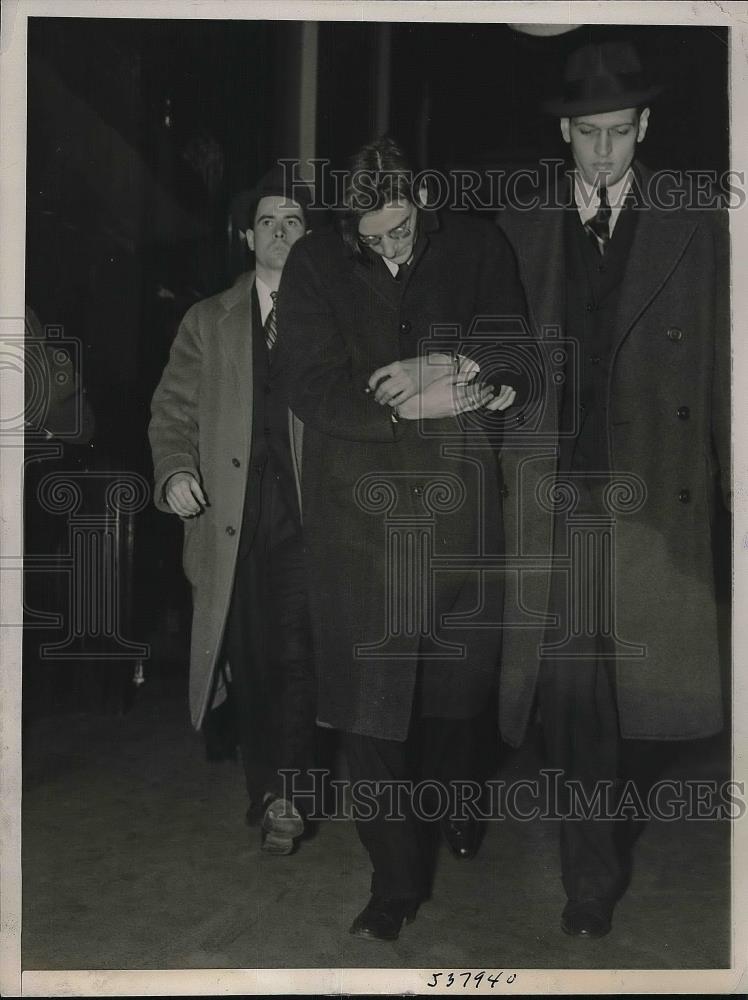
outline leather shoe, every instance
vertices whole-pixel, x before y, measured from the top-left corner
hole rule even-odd
[[[612,905],[605,900],[594,899],[585,901],[568,901],[563,911],[561,919],[561,928],[566,935],[592,939],[600,938],[608,934],[611,929],[611,923]]]
[[[390,900],[375,896],[372,896],[368,904],[354,920],[349,931],[352,935],[371,940],[395,941],[398,937],[403,923],[411,924],[415,919],[419,903],[413,900]]]
[[[302,836],[304,832],[304,822],[301,815],[292,803],[277,796],[268,802],[266,807],[262,822],[263,837],[261,847],[264,852],[276,855],[287,855],[293,853],[296,839]]]
[[[478,823],[474,818],[470,817],[466,819],[455,820],[445,816],[440,823],[444,837],[450,850],[454,856],[460,859],[471,859],[477,852],[480,841],[480,831]]]

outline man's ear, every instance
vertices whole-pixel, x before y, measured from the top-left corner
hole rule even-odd
[[[568,144],[571,142],[570,131],[570,118],[566,117],[560,119],[560,128],[561,132],[564,142]]]
[[[254,252],[254,234],[252,229],[249,228],[241,234],[246,241],[248,248],[251,252]]]
[[[642,142],[646,134],[650,115],[650,107],[646,107],[640,112],[637,136],[637,142]]]
[[[424,181],[419,187],[416,195],[421,207],[425,207],[427,204],[428,194],[428,190],[427,186]]]

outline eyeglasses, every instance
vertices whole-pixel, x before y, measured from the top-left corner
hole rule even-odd
[[[358,235],[358,239],[361,244],[367,247],[379,247],[385,237],[397,242],[407,239],[413,232],[415,219],[414,216],[415,208],[412,208],[410,218],[405,221],[382,236],[378,235]]]

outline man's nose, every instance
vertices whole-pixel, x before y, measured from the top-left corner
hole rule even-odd
[[[611,139],[606,130],[602,130],[598,135],[596,146],[596,154],[600,156],[606,156],[610,153],[611,147]]]
[[[395,242],[388,237],[382,237],[381,246],[383,256],[390,259],[397,255],[397,248]]]
[[[285,232],[282,223],[277,223],[274,228],[273,236],[277,238],[285,236]]]

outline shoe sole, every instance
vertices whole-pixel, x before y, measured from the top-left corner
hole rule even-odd
[[[390,937],[386,937],[381,935],[377,935],[361,930],[356,930],[352,928],[349,931],[350,934],[362,940],[377,942],[388,943],[398,940],[399,934]]]
[[[282,835],[272,831],[264,831],[261,846],[262,851],[273,855],[280,856],[292,854],[295,848],[295,843],[293,838]]]
[[[562,922],[561,925],[561,929],[566,935],[582,939],[596,940],[606,936],[610,933],[610,928],[599,932],[579,931],[574,930],[568,927]]]
[[[371,933],[366,928],[357,928],[354,923],[349,929],[350,934],[364,940],[391,943],[399,938],[399,931],[392,936],[378,935]],[[411,925],[415,920],[418,913],[409,914],[404,917],[404,925]]]

